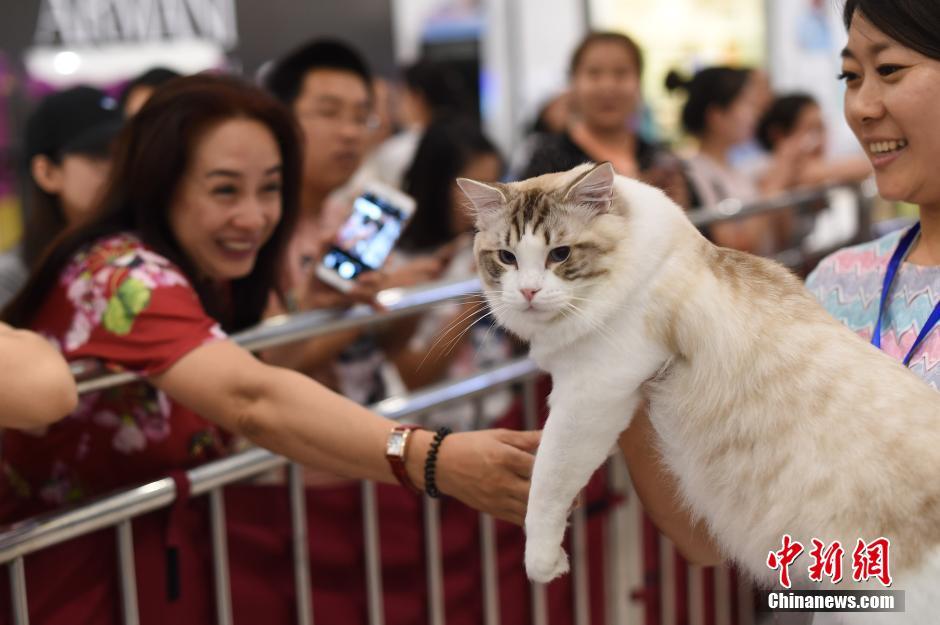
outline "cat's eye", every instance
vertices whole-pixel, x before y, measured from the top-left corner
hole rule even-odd
[[[498,257],[501,262],[507,265],[516,265],[516,257],[510,252],[508,250],[500,249],[498,252]]]
[[[565,261],[570,255],[571,250],[569,246],[562,246],[551,249],[548,255],[550,261],[558,263]]]

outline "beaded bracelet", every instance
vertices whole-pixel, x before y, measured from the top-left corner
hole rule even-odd
[[[437,455],[440,446],[445,437],[453,432],[450,428],[445,426],[438,429],[430,446],[425,463],[425,491],[428,496],[435,498],[439,498],[441,494],[436,486],[435,477]]]

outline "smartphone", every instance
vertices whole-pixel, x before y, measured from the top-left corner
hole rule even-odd
[[[415,210],[415,200],[405,193],[386,185],[377,182],[368,184],[362,194],[355,199],[351,215],[342,226],[316,269],[317,276],[325,282],[345,292],[352,288],[354,281],[360,274],[381,268]]]

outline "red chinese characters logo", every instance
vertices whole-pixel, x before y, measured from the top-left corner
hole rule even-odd
[[[814,561],[809,568],[809,580],[822,583],[824,576],[829,578],[833,584],[838,583],[842,580],[842,559],[845,553],[839,541],[835,541],[827,547],[820,539],[812,538],[813,548],[809,554]]]
[[[782,549],[778,551],[772,551],[768,553],[767,563],[768,567],[774,570],[779,570],[779,581],[782,586],[789,589],[791,585],[789,571],[789,567],[804,550],[803,545],[797,541],[792,541],[791,535],[785,534],[782,540]]]
[[[859,539],[852,556],[853,560],[853,581],[866,581],[873,577],[880,581],[883,586],[888,587],[892,584],[889,568],[889,554],[890,542],[887,538],[881,537],[866,544],[864,540]]]
[[[877,580],[885,587],[889,587],[892,583],[889,566],[890,539],[880,537],[867,543],[859,537],[852,555],[852,579],[856,582],[865,582],[873,578]],[[808,580],[822,583],[826,577],[835,585],[843,580],[843,561],[846,551],[838,540],[828,545],[820,539],[812,538],[812,548],[809,552],[812,562],[808,568]],[[802,544],[786,533],[782,539],[782,549],[768,553],[767,566],[771,569],[779,572],[779,584],[785,588],[791,588],[791,580],[789,568],[805,550]]]

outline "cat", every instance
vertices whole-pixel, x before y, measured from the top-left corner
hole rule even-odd
[[[838,539],[847,553],[846,578],[837,588],[851,588],[851,554],[859,539],[889,538],[892,588],[906,590],[906,613],[866,613],[859,622],[927,622],[940,603],[940,395],[920,378],[834,320],[790,272],[773,261],[712,245],[659,189],[616,175],[608,162],[509,184],[486,184],[466,179],[457,180],[476,214],[475,259],[487,299],[497,322],[529,344],[531,358],[553,377],[550,410],[535,461],[525,521],[525,566],[530,579],[545,583],[569,570],[562,543],[570,503],[610,452],[642,400],[647,400],[663,460],[677,477],[682,498],[695,517],[704,520],[721,552],[766,588],[778,583],[779,572],[768,567],[769,552],[780,550],[785,533],[804,545],[806,554],[789,569],[795,584],[819,588],[805,578],[813,537],[829,544]]]

